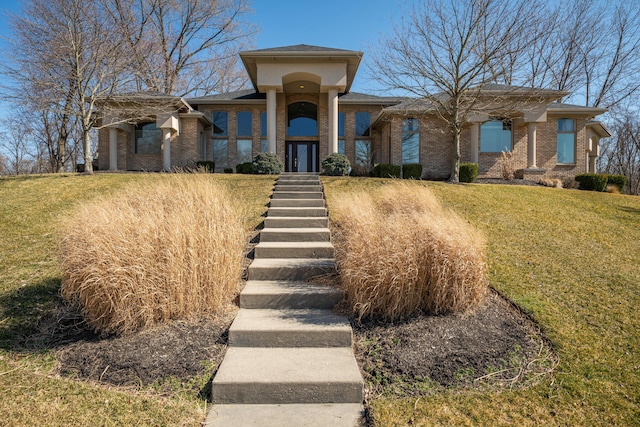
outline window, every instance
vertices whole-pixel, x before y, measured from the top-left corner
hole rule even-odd
[[[355,136],[370,136],[370,113],[366,112],[357,112],[355,116]]]
[[[228,139],[213,139],[213,148],[212,152],[213,156],[213,160],[216,167],[228,167]]]
[[[267,130],[267,113],[265,112],[261,112],[261,141],[260,152],[264,153],[267,152],[268,147]]]
[[[317,105],[307,102],[297,102],[289,105],[288,108],[288,121],[287,134],[290,136],[318,136],[317,115]]]
[[[207,158],[207,153],[205,140],[203,132],[200,132],[199,137],[199,156],[201,160],[206,160]]]
[[[371,141],[367,140],[363,140],[355,140],[355,160],[356,166],[363,167],[368,167],[371,162]]]
[[[345,154],[345,112],[339,112],[338,115],[338,153]]]
[[[160,154],[162,150],[162,130],[157,128],[156,122],[139,123],[135,125],[135,145],[134,149],[136,154]]]
[[[496,120],[498,119],[485,122],[481,125],[480,134],[480,148],[481,152],[492,153],[498,153],[512,150],[512,126],[510,120]]]
[[[575,164],[575,123],[573,119],[562,118],[558,119],[557,138],[557,163],[562,164]]]
[[[419,121],[414,118],[408,118],[403,120],[402,129],[402,164],[420,163],[419,156],[420,139],[419,128]]]
[[[237,131],[236,136],[252,136],[252,113],[247,111],[242,111],[237,113]]]
[[[238,164],[242,163],[251,162],[252,160],[252,139],[237,139],[237,149],[236,160]]]
[[[228,167],[228,139],[226,138],[228,134],[228,116],[227,112],[219,111],[213,113],[213,138],[212,157],[217,167]]]
[[[213,132],[214,136],[227,136],[228,124],[228,117],[227,112],[213,112]]]

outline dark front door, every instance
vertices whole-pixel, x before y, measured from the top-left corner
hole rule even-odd
[[[298,172],[302,173],[309,172],[318,172],[318,142],[287,142],[286,147],[285,172]]]

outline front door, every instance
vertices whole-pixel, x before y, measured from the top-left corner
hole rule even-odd
[[[318,154],[318,142],[287,142],[286,147],[285,172],[292,172],[309,173],[318,172],[318,163],[319,159]]]

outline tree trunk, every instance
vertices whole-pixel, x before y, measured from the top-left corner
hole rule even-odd
[[[90,134],[88,130],[83,129],[83,142],[84,156],[85,168],[84,172],[88,174],[92,174],[93,172],[92,157],[91,153]]]

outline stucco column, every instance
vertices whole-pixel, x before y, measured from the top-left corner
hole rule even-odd
[[[338,153],[338,94],[337,90],[333,89],[328,91],[328,111],[329,115],[328,119],[329,133],[329,154]]]
[[[596,173],[596,161],[599,155],[599,137],[592,135],[590,139],[591,139],[589,147],[590,147],[590,151],[588,153],[588,173]]]
[[[276,153],[276,89],[268,89],[267,92],[267,153]]]
[[[109,170],[118,170],[117,162],[118,156],[117,149],[118,137],[117,132],[117,128],[111,127],[109,130]]]
[[[163,160],[163,168],[166,172],[171,170],[171,128],[162,128],[163,140],[162,146]]]
[[[471,156],[470,162],[478,164],[479,137],[479,123],[475,122],[471,124],[470,135],[470,158]]]
[[[537,161],[536,157],[537,147],[537,138],[536,123],[528,123],[528,169],[537,169]]]

